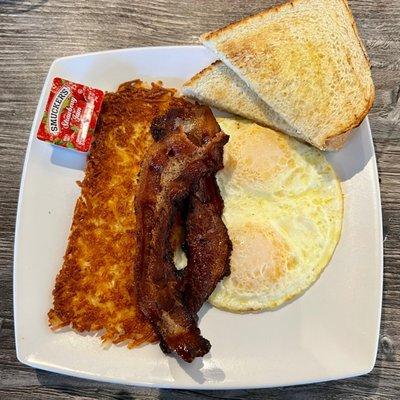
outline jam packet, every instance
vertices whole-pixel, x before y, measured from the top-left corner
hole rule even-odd
[[[37,134],[38,139],[49,142],[53,144],[85,152],[89,150],[98,116],[104,96],[104,91],[97,89],[57,77],[53,79],[52,86],[41,122]]]

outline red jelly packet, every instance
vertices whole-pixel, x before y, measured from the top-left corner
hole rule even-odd
[[[95,126],[104,96],[104,91],[83,85],[57,77],[53,79],[51,91],[49,95],[46,107],[37,134],[38,139],[50,142],[54,144],[84,152],[89,150]]]

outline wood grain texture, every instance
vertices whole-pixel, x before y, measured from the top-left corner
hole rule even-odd
[[[200,34],[279,2],[254,0],[183,1],[161,0],[137,1],[123,0],[97,1],[93,0],[60,2],[41,0],[24,1],[18,0],[1,0],[0,8],[0,235],[0,399],[175,399],[198,398],[249,399],[376,399],[389,398],[398,399],[400,395],[400,273],[400,12],[400,0],[349,0],[357,22],[370,56],[377,93],[376,101],[370,116],[380,174],[385,230],[385,266],[383,306],[380,345],[376,367],[369,375],[353,379],[305,386],[264,390],[192,392],[136,388],[88,381],[35,370],[20,364],[15,357],[12,303],[12,255],[15,219],[20,178],[28,135],[42,85],[51,62],[58,57],[87,52],[129,47],[196,43]]]

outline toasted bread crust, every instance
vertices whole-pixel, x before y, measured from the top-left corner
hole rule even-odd
[[[325,141],[325,145],[320,149],[325,150],[340,150],[351,136],[351,130],[356,128],[361,125],[371,109],[375,99],[375,90],[373,87],[373,92],[369,100],[369,102],[363,113],[356,119],[354,123],[350,125],[347,129],[345,129],[340,133],[327,137]]]
[[[187,87],[195,85],[198,81],[204,78],[210,72],[216,67],[219,65],[217,64],[222,64],[222,61],[218,60],[216,60],[211,64],[200,71],[194,75],[194,76],[184,83],[184,87],[188,86]]]
[[[361,48],[362,48],[364,55],[365,58],[369,66],[371,67],[370,62],[370,60],[365,47],[361,38],[358,31],[354,18],[353,14],[348,4],[348,1],[346,0],[342,0],[342,1],[346,8],[349,15],[349,17],[352,21],[352,26],[354,33],[357,38]]]
[[[340,150],[352,135],[352,131],[348,131],[346,132],[345,132],[327,139],[325,142],[324,147],[320,150],[331,151],[335,151]]]
[[[376,87],[372,86],[372,92],[367,105],[364,111],[350,126],[345,129],[340,133],[332,136],[328,136],[326,140],[324,150],[340,150],[347,141],[351,135],[351,130],[358,127],[363,121],[368,114],[373,105],[376,95],[375,88]],[[348,4],[348,0],[342,0],[344,5],[345,5],[350,18],[352,21],[352,26],[354,33],[357,38],[364,55],[366,61],[371,68],[370,60],[363,42],[359,34],[354,18],[353,14]]]
[[[264,16],[274,12],[278,12],[286,8],[292,7],[296,4],[306,0],[294,0],[289,2],[288,2],[277,5],[252,15],[246,17],[238,21],[235,21],[229,24],[224,27],[217,29],[218,30],[208,32],[200,36],[200,41],[204,41],[218,38],[220,35],[254,19],[258,19],[264,17]]]

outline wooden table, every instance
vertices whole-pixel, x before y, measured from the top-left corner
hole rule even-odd
[[[53,58],[82,53],[138,46],[168,45],[197,43],[197,38],[200,34],[279,2],[271,0],[262,1],[256,0],[181,1],[163,0],[134,1],[124,0],[102,1],[89,0],[83,1],[73,0],[62,2],[51,0],[1,0],[0,5],[0,165],[0,233],[0,399],[39,399],[43,398],[78,399],[157,399],[211,398],[250,399],[273,398],[301,399],[400,398],[400,232],[400,0],[349,0],[370,56],[377,93],[375,104],[370,116],[380,174],[385,233],[385,266],[383,308],[379,352],[375,369],[367,376],[334,382],[287,388],[263,390],[198,392],[149,389],[107,384],[77,379],[32,369],[21,364],[16,360],[13,327],[12,294],[12,270],[14,227],[21,171],[30,128],[43,82]]]

